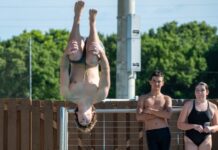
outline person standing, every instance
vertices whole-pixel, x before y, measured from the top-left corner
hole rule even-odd
[[[150,150],[169,150],[170,148],[171,135],[170,132],[168,122],[172,114],[172,100],[170,96],[164,95],[161,91],[162,88],[164,84],[164,76],[162,72],[158,70],[157,70],[155,71],[154,71],[151,77],[149,82],[151,87],[151,89],[149,93],[140,96],[137,104],[137,108],[136,117],[137,121],[142,122],[143,122],[145,131],[145,134],[147,138],[147,142],[148,148]]]
[[[185,150],[211,150],[212,146],[212,138],[211,133],[218,131],[218,115],[217,106],[207,100],[207,97],[209,93],[208,85],[207,84],[203,82],[199,82],[195,88],[195,100],[192,100],[185,103],[183,107],[177,122],[177,127],[180,129],[185,131],[184,141],[185,143]]]

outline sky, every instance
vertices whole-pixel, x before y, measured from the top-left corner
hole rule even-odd
[[[50,29],[65,29],[70,31],[72,25],[74,13],[73,12],[73,5],[78,0],[0,0],[0,41],[9,39],[21,33],[25,30],[30,31],[33,29],[37,29],[46,32]],[[180,24],[187,23],[195,20],[199,22],[204,21],[209,25],[218,27],[218,0],[135,0],[135,14],[140,17],[140,27],[141,33],[146,32],[151,28],[155,29],[170,21],[176,21]],[[97,27],[99,32],[104,34],[109,35],[113,33],[117,33],[117,6],[118,0],[85,0],[85,7],[81,19],[81,25],[80,29],[83,36],[88,36],[89,29],[88,16],[88,9],[94,8],[98,10],[97,21]]]

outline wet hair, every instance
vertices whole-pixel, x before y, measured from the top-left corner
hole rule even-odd
[[[75,117],[75,123],[77,127],[81,132],[86,133],[90,132],[94,127],[97,122],[97,118],[95,110],[95,108],[96,107],[92,106],[92,111],[94,112],[92,118],[91,122],[87,125],[85,126],[79,123],[78,114],[77,116],[78,108],[77,106],[75,109],[75,113],[74,111]]]
[[[196,86],[197,87],[199,85],[201,85],[205,87],[206,91],[210,91],[209,90],[207,83],[203,82],[199,82]]]
[[[156,70],[151,74],[150,79],[153,79],[151,78],[155,76],[158,77],[164,77],[164,75],[162,71],[157,69],[158,70]]]

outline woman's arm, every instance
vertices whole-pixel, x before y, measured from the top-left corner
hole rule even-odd
[[[211,122],[211,126],[208,126],[204,128],[204,132],[207,132],[205,133],[210,132],[214,133],[218,131],[218,113],[217,106],[214,104],[210,102],[210,108],[212,108],[213,113],[213,117]]]

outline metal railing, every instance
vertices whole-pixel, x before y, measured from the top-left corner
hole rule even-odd
[[[61,107],[60,110],[60,141],[60,150],[68,150],[68,114],[70,113],[74,113],[74,109],[70,109],[63,107]],[[122,109],[118,108],[120,109],[96,109],[96,113],[136,113],[136,109]],[[102,102],[119,101],[132,101],[132,99],[107,99]],[[173,112],[176,112],[181,111],[181,107],[178,107],[174,106],[173,108]],[[105,149],[104,146],[103,144],[103,149]],[[105,118],[104,115],[103,118]],[[102,120],[105,121],[105,119]],[[104,138],[103,140],[105,140]]]

